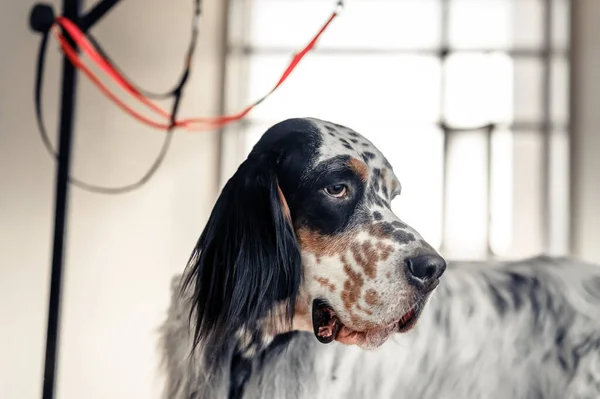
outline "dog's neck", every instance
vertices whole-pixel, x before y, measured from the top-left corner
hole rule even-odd
[[[287,342],[285,338],[294,335],[290,333],[301,331],[313,332],[311,307],[311,303],[305,295],[300,294],[297,299],[291,324],[286,316],[286,307],[283,303],[273,312],[271,316],[262,320],[255,326],[237,334],[237,342],[236,349],[232,352],[230,371],[229,399],[237,399],[242,397],[247,383],[255,371],[254,368],[273,346],[280,346],[280,338]],[[417,324],[417,329],[419,324],[438,324],[448,322],[446,314],[447,308],[445,302],[450,299],[451,295],[447,287],[439,287],[427,304],[420,321]],[[417,336],[411,333],[405,338],[414,340]]]
[[[290,324],[287,314],[287,307],[285,303],[281,303],[272,313],[271,315],[260,322],[260,328],[264,334],[272,339],[279,334],[283,334],[294,331],[304,331],[313,332],[312,324],[311,303],[307,296],[301,293],[297,299],[294,308],[294,313]]]
[[[254,360],[262,355],[266,349],[272,345],[277,336],[281,336],[293,331],[312,331],[312,321],[309,309],[308,301],[302,296],[296,303],[294,315],[290,326],[289,320],[286,316],[286,308],[285,304],[280,305],[272,315],[258,324],[255,328],[249,328],[244,331],[237,332],[237,343],[231,358],[228,399],[239,399],[243,397],[246,384],[252,375]]]

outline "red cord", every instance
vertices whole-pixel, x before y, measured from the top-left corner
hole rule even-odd
[[[64,36],[60,35],[59,34],[58,39],[65,55],[75,67],[81,69],[84,73],[100,90],[104,94],[117,105],[136,119],[152,127],[163,130],[169,127],[167,124],[151,120],[137,112],[122,101],[79,59],[78,55],[71,45],[69,44]]]
[[[106,60],[102,56],[75,23],[61,16],[56,19],[56,24],[64,29],[81,50],[89,57],[91,61],[128,94],[168,121],[171,119],[171,114],[158,106],[142,94]],[[296,53],[274,87],[258,100],[236,113],[216,117],[190,118],[176,121],[174,126],[192,130],[214,129],[241,119],[247,115],[251,110],[262,102],[281,86],[309,51],[313,50],[318,40],[338,14],[340,7],[338,7],[313,38],[300,52]],[[54,32],[65,55],[75,67],[81,70],[98,88],[103,93],[118,106],[137,120],[154,128],[165,129],[169,128],[169,123],[159,122],[147,118],[120,100],[81,59],[79,54],[70,44],[62,33],[56,28]]]
[[[56,23],[62,27],[67,32],[82,51],[87,54],[93,62],[118,84],[124,89],[154,111],[166,118],[170,118],[170,114],[153,103],[141,94],[102,57],[80,29],[71,21],[61,16],[57,18]],[[67,45],[78,59],[79,56],[62,35],[59,35],[59,40],[64,51]],[[81,69],[87,68],[84,64],[79,63]]]

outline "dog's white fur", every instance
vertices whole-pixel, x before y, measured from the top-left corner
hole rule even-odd
[[[280,337],[262,354],[253,360],[253,370],[243,398],[304,399],[370,398],[385,399],[595,399],[600,398],[600,267],[567,258],[539,257],[517,262],[450,262],[442,284],[429,302],[417,326],[409,333],[395,336],[380,348],[370,351],[334,343],[324,346],[309,332],[297,332],[278,343]],[[225,356],[219,360],[222,373],[207,380],[204,372],[203,351],[211,350],[200,344],[192,356],[190,328],[188,323],[189,303],[178,293],[180,278],[176,276],[173,288],[174,294],[167,320],[162,329],[161,346],[167,378],[165,399],[227,398],[230,359]]]

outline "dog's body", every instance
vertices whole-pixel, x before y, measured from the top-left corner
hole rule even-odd
[[[402,189],[390,163],[372,143],[350,128],[312,118],[286,120],[268,129],[219,196],[182,279],[178,279],[173,302],[162,335],[162,347],[168,377],[166,399],[270,398],[277,399],[323,398],[492,399],[585,399],[600,398],[600,268],[571,260],[542,258],[507,265],[455,264],[445,276],[446,262],[414,229],[400,220],[390,205]]]
[[[321,345],[311,333],[300,332],[284,335],[261,355],[254,359],[252,373],[242,397],[246,399],[334,399],[369,398],[386,399],[600,399],[600,267],[566,259],[553,259],[543,257],[505,264],[498,263],[450,262],[443,283],[429,302],[418,325],[410,333],[398,335],[376,350],[368,351],[339,344]],[[165,399],[225,398],[229,389],[231,356],[219,359],[224,372],[218,379],[204,381],[202,353],[190,358],[189,305],[178,296],[180,279],[176,277],[173,301],[163,333],[162,349],[168,378]]]

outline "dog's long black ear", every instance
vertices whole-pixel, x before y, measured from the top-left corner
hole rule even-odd
[[[277,172],[277,155],[253,153],[239,168],[223,189],[214,207],[208,222],[191,256],[183,287],[193,289],[192,317],[195,324],[194,344],[197,345],[200,339],[213,337],[210,344],[215,345],[215,341],[231,339],[234,334],[245,328],[255,328],[252,324],[266,317],[273,316],[272,312],[283,303],[287,306],[284,316],[290,323],[302,276],[300,253],[290,219],[288,206],[278,185]]]

